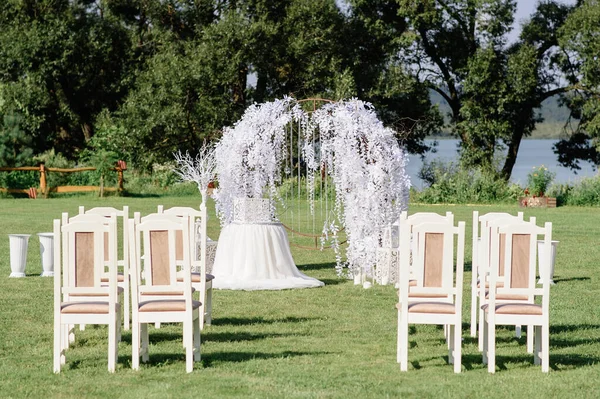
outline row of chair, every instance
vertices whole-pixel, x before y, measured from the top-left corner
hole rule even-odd
[[[549,264],[539,266],[541,272],[550,272],[552,225],[548,222],[542,227],[537,226],[535,218],[525,221],[522,214],[491,213],[481,216],[475,211],[473,218],[473,251],[471,293],[471,333],[474,337],[479,332],[479,348],[490,373],[495,373],[496,325],[516,325],[520,335],[520,325],[527,325],[527,349],[534,354],[534,362],[541,365],[543,372],[548,372],[549,365],[549,278],[542,276],[542,288],[536,285],[536,260],[538,256],[538,240],[543,240],[545,255],[539,258]],[[461,221],[455,226],[453,214],[418,213],[410,216],[403,212],[398,224],[399,230],[398,256],[399,270],[398,336],[397,359],[402,371],[407,371],[408,333],[408,324],[443,324],[449,351],[449,360],[457,374],[461,369],[462,309],[465,232],[465,223]]]
[[[173,208],[166,210],[159,206],[158,212],[144,217],[136,212],[131,220],[127,206],[120,210],[112,208],[79,209],[79,214],[73,217],[63,213],[62,219],[54,221],[55,250],[54,309],[54,371],[58,373],[65,362],[65,353],[74,338],[74,324],[107,324],[109,337],[108,370],[114,373],[117,354],[117,343],[120,339],[122,306],[119,294],[124,293],[124,328],[129,330],[130,308],[132,325],[132,368],[139,369],[139,358],[148,361],[148,324],[183,322],[183,338],[186,351],[186,370],[191,373],[194,361],[200,360],[200,331],[205,323],[210,324],[211,314],[212,276],[206,273],[206,206],[202,204],[199,211],[192,208]],[[123,231],[121,237],[122,256],[118,255],[117,217],[122,217]],[[198,292],[198,300],[193,300],[192,291]]]

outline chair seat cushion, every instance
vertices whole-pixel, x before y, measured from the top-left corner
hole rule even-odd
[[[109,303],[100,301],[83,301],[81,302],[65,302],[61,303],[61,314],[105,314],[109,313]],[[116,309],[119,304],[115,304]]]
[[[140,312],[166,312],[181,311],[185,311],[185,300],[151,300],[149,301],[145,301],[140,303],[138,308]],[[192,300],[192,305],[193,309],[197,309],[201,306],[201,302]]]
[[[408,297],[411,298],[445,298],[449,296],[446,294],[439,294],[425,293],[421,293],[409,292]]]
[[[528,296],[524,295],[508,294],[496,294],[496,300],[505,300],[526,301],[528,300]],[[486,291],[486,299],[489,299],[489,291]]]
[[[528,315],[542,315],[542,306],[535,304],[513,303],[506,303],[502,304],[496,304],[495,308],[497,314],[505,314]],[[482,306],[483,311],[488,312],[489,308],[488,304]]]
[[[124,282],[124,275],[122,272],[118,272],[117,275],[117,282],[122,283],[120,282]],[[109,280],[109,278],[105,276],[104,276],[102,277],[101,278],[101,282],[108,282]]]
[[[201,273],[197,272],[192,272],[191,275],[192,279],[192,283],[200,283],[201,281]],[[214,276],[210,274],[206,273],[206,282],[211,282],[214,278]],[[178,283],[183,281],[183,276],[178,276],[177,279]]]
[[[148,292],[140,291],[140,295],[143,296],[174,296],[183,295],[183,291],[166,291],[152,292]],[[191,290],[193,294],[196,290],[193,286]]]
[[[455,314],[455,308],[454,304],[439,302],[435,302],[417,302],[408,304],[408,309],[409,313],[430,313],[451,314]],[[399,303],[395,305],[400,310],[402,305]]]
[[[70,293],[69,295],[73,297],[108,297],[108,293],[104,292],[99,292],[97,293]],[[117,287],[117,293],[120,294],[124,292],[124,288],[122,287]]]

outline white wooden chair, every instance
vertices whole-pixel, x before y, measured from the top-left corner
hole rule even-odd
[[[104,256],[105,248],[105,240],[108,240],[108,250],[112,260],[116,260],[116,227],[113,219],[107,222],[98,218],[88,217],[69,221],[67,216],[67,221],[61,227],[61,220],[54,220],[54,262],[55,266],[54,283],[54,356],[53,367],[55,373],[60,373],[61,365],[65,364],[65,352],[69,346],[71,328],[75,324],[108,324],[108,370],[114,373],[116,364],[120,326],[120,306],[118,302],[117,271],[116,262],[112,261],[106,265]],[[101,280],[108,272],[108,282],[103,284]],[[107,273],[104,267],[108,267]]]
[[[499,277],[496,285],[502,285],[505,279],[504,268],[504,259],[505,235],[498,233],[497,227],[527,223],[535,224],[536,220],[533,216],[528,222],[521,219],[519,214],[519,217],[512,216],[505,218],[499,218],[488,221],[486,225],[486,234],[482,241],[480,260],[482,257],[486,260],[480,262],[478,269],[481,273],[481,277],[477,283],[478,321],[478,348],[481,352],[484,346],[483,333],[483,325],[480,321],[483,320],[483,307],[487,302],[489,294],[489,282],[491,270],[495,268]],[[526,297],[516,297],[514,296],[496,295],[496,301],[527,301]],[[500,235],[497,238],[499,242],[498,254],[493,254],[491,244],[496,235]],[[533,352],[533,347],[532,334],[528,335],[528,349]],[[517,325],[515,331],[515,337],[521,338],[521,326]]]
[[[490,252],[490,246],[489,233],[491,229],[489,225],[496,220],[507,219],[513,219],[516,221],[523,221],[523,212],[519,212],[516,216],[509,213],[499,212],[490,212],[480,216],[478,211],[473,211],[473,218],[472,241],[472,267],[471,290],[471,314],[470,335],[473,337],[477,336],[478,324],[478,314],[482,305],[479,295],[479,282],[485,280],[489,274]],[[480,338],[479,343],[479,349],[482,350],[482,341]],[[480,334],[482,330],[480,327]]]
[[[491,235],[492,253],[492,262],[500,262],[500,236],[505,235],[503,284],[499,284],[500,276],[497,268],[491,268],[488,304],[483,306],[484,311],[483,330],[484,339],[483,362],[488,364],[488,372],[495,373],[496,333],[495,325],[524,325],[533,326],[534,356],[534,364],[541,364],[543,372],[549,372],[549,276],[543,276],[543,284],[541,289],[536,286],[536,261],[538,236],[542,236],[545,244],[545,262],[550,262],[552,233],[552,224],[548,222],[543,228],[531,223],[513,224],[492,228],[498,232]],[[499,295],[519,297],[526,296],[527,301],[496,301]],[[541,297],[541,304],[535,302],[535,296]],[[550,270],[548,267],[543,269],[545,273]]]
[[[189,245],[189,218],[177,218],[171,221],[162,214],[163,218],[149,218],[138,223],[130,220],[131,266],[132,288],[132,369],[139,369],[140,354],[145,362],[149,360],[149,344],[148,323],[183,323],[183,342],[186,353],[186,372],[192,372],[194,361],[200,361],[200,344],[199,311],[201,303],[192,299],[190,250]],[[176,259],[176,232],[181,230],[183,238],[183,282],[178,281],[178,263]],[[142,253],[144,265],[143,273],[141,271]]]
[[[129,237],[128,228],[129,210],[128,206],[123,206],[122,211],[113,207],[96,207],[86,210],[83,206],[79,206],[79,214],[93,214],[102,216],[107,218],[114,217],[121,218],[122,226],[122,234],[119,241],[122,243],[122,254],[118,254],[117,267],[121,269],[117,273],[118,285],[123,289],[124,295],[124,329],[129,331],[130,325],[130,295],[129,260]],[[105,277],[102,281],[107,281]]]
[[[464,257],[464,239],[465,223],[460,221],[457,228],[451,222],[439,223],[426,223],[412,226],[413,239],[418,239],[418,248],[413,253],[412,268],[423,270],[415,275],[419,277],[411,283],[410,260],[410,225],[400,224],[400,301],[396,306],[398,310],[398,332],[397,357],[401,371],[406,371],[408,362],[408,324],[434,324],[448,326],[448,336],[449,362],[454,365],[454,373],[461,372],[462,296]],[[456,257],[456,269],[454,265],[454,241],[457,236]],[[425,298],[420,300],[410,297],[411,293],[421,295]]]
[[[158,213],[190,218],[190,246],[192,253],[192,287],[196,289],[199,293],[205,293],[204,297],[200,296],[202,304],[200,322],[200,328],[203,329],[205,324],[210,325],[212,320],[212,283],[214,276],[207,272],[207,267],[208,257],[202,254],[207,254],[207,246],[210,239],[207,237],[207,213],[204,201],[200,206],[200,211],[190,207],[174,207],[166,209],[161,205],[158,206]],[[177,235],[177,260],[182,262],[181,239],[181,234]]]

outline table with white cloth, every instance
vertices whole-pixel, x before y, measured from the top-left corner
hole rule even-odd
[[[325,284],[314,278],[307,276],[298,270],[291,255],[287,234],[283,225],[278,222],[258,222],[254,220],[245,223],[238,220],[223,227],[218,242],[212,273],[215,277],[212,288],[219,289],[258,290],[272,290],[319,287]]]

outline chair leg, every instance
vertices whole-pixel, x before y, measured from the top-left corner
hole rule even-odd
[[[541,332],[540,336],[541,344],[542,372],[547,373],[549,370],[549,325],[547,320],[541,328]]]
[[[495,325],[488,322],[487,340],[488,366],[488,373],[495,373],[495,348],[496,350],[495,337],[496,333],[495,329]]]
[[[120,324],[120,318],[118,318],[109,323],[108,328],[108,371],[114,374],[115,370],[116,358],[117,334],[117,323]]]
[[[201,360],[201,337],[199,325],[198,323],[193,323],[194,329],[194,361],[198,362],[199,361]]]
[[[488,362],[488,338],[487,340],[488,332],[488,325],[486,320],[482,319],[480,319],[480,324],[483,330],[479,337],[483,340],[482,357],[482,362],[485,366]]]
[[[537,365],[541,365],[541,356],[540,358],[541,352],[541,326],[535,326],[531,329],[533,330],[534,342],[534,348],[533,352],[534,358],[534,364]],[[529,331],[528,329],[528,333],[529,335]]]
[[[124,330],[130,330],[130,288],[128,283],[124,288]],[[128,279],[128,275],[124,278]]]
[[[454,349],[454,373],[461,373],[462,363],[462,324],[460,319],[454,327],[453,325],[454,335],[454,345],[453,343]]]
[[[135,316],[132,325],[132,369],[137,370],[139,369],[140,357],[140,323],[135,321]]]
[[[485,341],[483,337],[484,325],[484,324],[488,323],[484,320],[484,314],[482,309],[481,308],[481,303],[480,301],[479,316],[479,323],[478,327],[479,331],[478,342],[478,349],[480,352],[484,350],[484,341]]]
[[[160,322],[156,322],[155,324],[155,328],[158,329],[161,327],[161,323]]]
[[[527,352],[529,353],[533,353],[534,351],[534,326],[530,325],[528,325],[526,334],[527,340]]]
[[[54,373],[59,373],[61,368],[61,357],[63,350],[63,341],[62,337],[63,333],[63,327],[60,322],[59,318],[55,316],[54,325],[54,350],[53,365],[53,369]]]
[[[400,367],[401,371],[407,371],[408,357],[408,324],[407,315],[401,315],[401,321],[399,326],[399,330],[401,335],[400,351],[401,351]]]
[[[522,334],[522,326],[520,325],[516,325],[515,328],[515,337],[517,338],[521,338]]]
[[[402,357],[401,352],[402,338],[401,329],[401,325],[400,312],[398,312],[397,332],[397,363],[401,363],[401,359]]]
[[[194,356],[194,345],[192,341],[194,333],[193,331],[189,331],[194,329],[194,324],[193,320],[183,323],[184,337],[184,343],[186,354],[186,372],[190,374],[193,370]]]
[[[454,356],[454,345],[455,325],[449,325],[448,328],[448,336],[446,337],[448,349],[448,358],[449,364],[454,364],[455,361]]]
[[[148,323],[141,323],[140,329],[141,341],[141,349],[142,361],[144,362],[148,362],[149,360],[149,342]]]
[[[204,319],[204,324],[209,325],[211,325],[212,321],[212,290],[213,292],[212,285],[212,281],[211,284],[209,288],[207,288],[206,293],[206,311]]]
[[[473,337],[477,336],[477,308],[478,310],[477,303],[478,302],[477,295],[477,288],[475,283],[475,287],[472,290],[471,310],[470,333],[471,337]]]
[[[66,326],[67,330],[67,334],[65,336],[66,344],[65,348],[68,348],[70,343],[73,343],[75,340],[75,335],[74,333],[75,329],[75,325],[71,324],[67,325]]]

